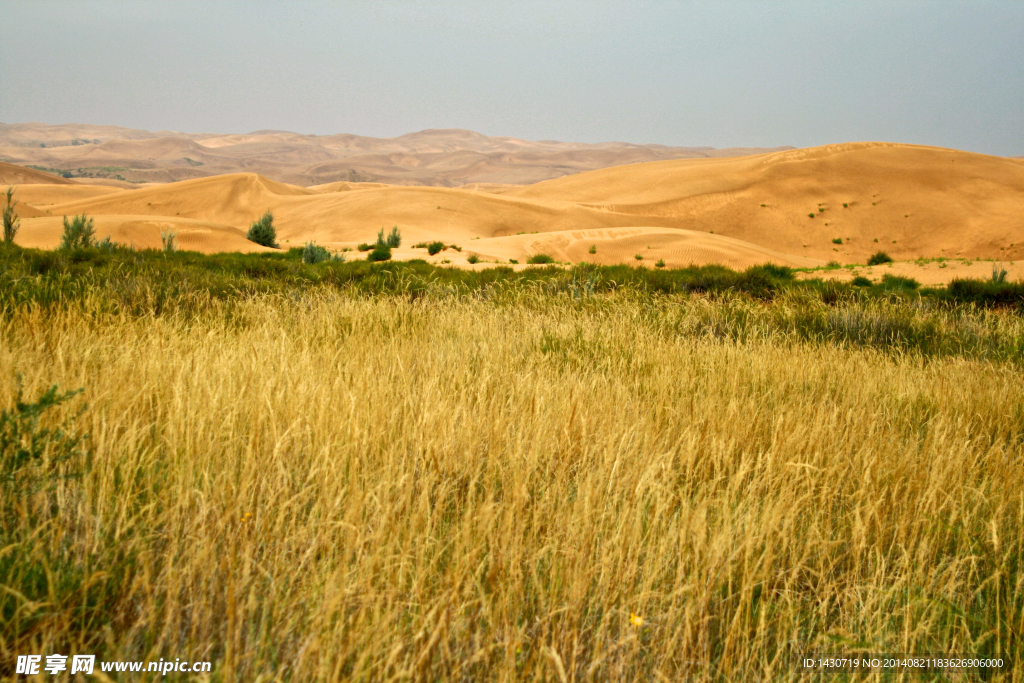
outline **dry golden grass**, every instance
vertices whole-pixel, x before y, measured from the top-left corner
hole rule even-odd
[[[29,397],[52,384],[86,390],[77,428],[90,434],[91,467],[82,479],[3,504],[8,526],[31,540],[2,552],[24,563],[66,557],[90,587],[51,588],[50,599],[25,605],[0,633],[3,658],[26,652],[94,652],[106,659],[183,658],[214,661],[214,681],[438,680],[773,680],[791,677],[790,654],[812,649],[846,652],[859,643],[874,652],[976,652],[1020,656],[1024,624],[1022,418],[1024,379],[1015,365],[815,345],[752,333],[744,344],[693,334],[723,303],[650,301],[624,294],[580,300],[526,294],[513,302],[478,298],[365,298],[318,292],[211,306],[200,317],[117,317],[25,310],[0,323],[0,406],[12,404],[20,372]],[[1015,661],[1003,680],[1024,676],[1024,662]],[[1019,318],[1002,318],[1000,324],[1021,332]]]

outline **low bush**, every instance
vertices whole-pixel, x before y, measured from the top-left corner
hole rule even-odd
[[[893,259],[884,251],[879,251],[868,258],[867,265],[870,266],[879,265],[887,263],[892,263]]]
[[[882,278],[881,285],[884,289],[893,290],[915,290],[919,288],[920,284],[912,278],[894,275],[887,273]]]
[[[554,258],[549,255],[542,253],[528,257],[527,264],[551,264],[555,262]]]
[[[302,250],[302,259],[305,264],[316,264],[324,262],[331,258],[330,252],[325,248],[311,241],[306,244]]]
[[[381,262],[390,260],[392,256],[391,249],[386,243],[377,243],[366,259],[372,262]]]
[[[374,247],[367,243],[360,243],[357,247],[358,252],[363,252],[370,251]]]
[[[426,245],[427,250],[430,255],[435,255],[441,252],[444,248],[444,243],[440,241],[434,241]]]
[[[851,285],[858,287],[870,287],[872,284],[871,280],[866,277],[862,276],[857,276],[852,280]]]
[[[479,257],[476,253],[471,253],[467,258],[467,262],[471,264],[475,264],[479,262]]]

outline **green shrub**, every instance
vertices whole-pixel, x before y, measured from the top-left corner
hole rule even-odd
[[[399,230],[397,226],[393,226],[392,230],[390,232],[386,237],[385,241],[388,246],[392,248],[396,248],[400,246],[401,242],[401,235]]]
[[[381,244],[377,243],[369,254],[367,258],[368,261],[376,262],[387,261],[391,259],[391,248],[385,243]]]
[[[879,265],[887,263],[892,263],[893,259],[884,251],[879,251],[868,258],[867,265],[870,266]]]
[[[654,265],[658,268],[664,268],[665,264],[664,260],[660,259]]]
[[[311,241],[306,243],[302,251],[302,259],[305,264],[317,264],[329,260],[331,256],[330,252],[325,248]]]
[[[834,269],[841,268],[842,266],[838,261],[832,260],[827,263],[826,268],[830,270]]]
[[[374,247],[369,244],[365,243],[360,243],[357,247],[357,248],[359,252],[364,252],[369,251]]]
[[[1008,273],[1001,263],[997,266],[993,263],[992,269],[991,282],[998,284],[1005,283]]]
[[[429,254],[433,256],[437,254],[443,250],[444,246],[443,242],[439,241],[435,241],[426,245]]]
[[[842,245],[843,243],[842,239],[840,238],[834,238],[832,241],[833,244]]]
[[[528,258],[527,263],[530,264],[550,264],[556,261],[550,256],[541,252],[540,254],[536,254]]]
[[[872,285],[871,280],[866,277],[862,276],[857,276],[852,280],[851,285],[859,287],[868,287]]]
[[[808,214],[809,216],[809,218],[815,218],[815,214],[813,212]]]
[[[643,255],[641,254],[637,254],[633,257],[637,260],[643,260]]]
[[[990,280],[965,280],[957,279],[949,283],[946,290],[951,299],[960,303],[973,303],[983,305],[1015,305],[1019,306],[1024,304],[1024,283],[995,282]]]
[[[177,233],[172,230],[161,231],[161,240],[164,252],[172,252],[176,251],[176,239]],[[109,242],[109,237],[105,239]]]
[[[70,223],[67,216],[63,216],[63,231],[60,248],[67,250],[89,248],[95,246],[95,236],[93,219],[83,214],[79,216],[73,216]]]
[[[3,241],[12,243],[20,227],[20,221],[14,208],[17,203],[13,198],[14,188],[9,186],[6,195],[6,200],[3,212]]]
[[[509,259],[509,263],[512,264],[517,264],[520,262],[516,259]]]
[[[468,263],[473,264],[474,264],[478,263],[480,259],[478,255],[474,253],[471,253],[467,258]]]
[[[589,247],[588,252],[590,254],[596,254],[596,244],[593,244]]]
[[[279,248],[276,239],[276,231],[273,225],[273,214],[268,210],[261,218],[252,223],[246,235],[247,239],[263,246],[274,248]]]
[[[912,278],[893,275],[886,272],[881,281],[882,288],[893,290],[916,290],[920,285],[917,281]]]

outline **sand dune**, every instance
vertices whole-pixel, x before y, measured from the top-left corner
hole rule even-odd
[[[113,241],[142,249],[162,247],[161,234],[165,232],[174,232],[178,248],[210,253],[231,251],[246,252],[274,251],[245,239],[245,232],[235,227],[208,221],[180,218],[122,215],[101,215],[93,217],[96,237],[102,239],[109,236]],[[25,247],[52,248],[58,245],[63,228],[63,218],[59,216],[24,218],[16,241]]]
[[[599,170],[529,186],[509,193],[527,199],[559,198],[596,209],[666,219],[675,227],[707,230],[763,245],[781,252],[844,262],[862,262],[879,248],[899,259],[951,256],[1024,258],[1024,167],[1008,159],[930,147],[874,143],[851,143],[731,159],[669,161]]]
[[[794,267],[809,268],[824,266],[824,261],[787,255],[732,238],[700,232],[669,228],[647,227],[571,230],[474,240],[465,244],[461,255],[464,259],[473,252],[483,259],[505,262],[513,258],[524,264],[530,256],[546,254],[559,261],[586,262],[606,265],[621,264],[653,266],[662,260],[666,267],[717,264],[739,269],[770,262]],[[445,252],[445,259],[454,257],[450,252]]]
[[[532,141],[506,137],[492,137],[461,129],[426,130],[393,138],[375,138],[344,134],[324,136],[305,135],[284,131],[260,131],[239,135],[193,134],[165,131],[155,133],[107,126],[68,125],[54,126],[35,124],[0,124],[0,159],[24,165],[30,164],[72,171],[76,177],[104,177],[139,182],[167,182],[239,172],[254,172],[280,181],[307,186],[343,181],[374,181],[392,184],[455,187],[470,183],[529,183],[607,166],[665,159],[734,156],[766,150],[748,149],[717,150],[706,147],[674,147],[613,142],[596,144]]]
[[[523,260],[540,251],[564,261],[620,262],[650,264],[660,259],[670,266],[713,262],[739,267],[767,261],[809,268],[830,261],[864,264],[871,253],[882,249],[898,260],[945,257],[1024,260],[1024,164],[1014,160],[929,147],[876,143],[853,143],[741,157],[663,161],[596,170],[532,185],[474,184],[459,188],[406,186],[340,181],[306,188],[279,182],[251,173],[224,175],[127,190],[99,186],[30,184],[18,189],[26,209],[50,215],[89,213],[127,234],[145,222],[191,220],[236,231],[189,238],[191,247],[203,251],[241,248],[235,239],[264,211],[273,210],[281,246],[297,246],[311,239],[336,250],[372,241],[379,229],[399,225],[406,242],[396,258],[423,257],[422,250],[409,250],[408,245],[433,239],[461,245],[463,253],[450,251],[439,257],[460,265],[471,252],[488,261]],[[43,247],[56,245],[54,234],[41,230],[36,242]]]
[[[75,185],[74,181],[49,173],[12,164],[0,162],[0,185],[35,184],[68,185]]]

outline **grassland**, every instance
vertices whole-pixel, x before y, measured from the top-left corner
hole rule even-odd
[[[791,657],[804,651],[952,652],[1004,657],[1009,665],[993,681],[1024,677],[1024,467],[1024,329],[1013,292],[982,283],[960,285],[994,307],[965,302],[955,287],[940,290],[795,282],[781,269],[661,271],[615,268],[454,271],[417,264],[302,264],[294,254],[211,256],[124,251],[42,252],[6,247],[0,252],[0,467],[0,659],[28,652],[94,653],[105,659],[213,660],[215,681],[424,680],[795,680]],[[32,406],[52,386],[83,391],[43,411]]]

